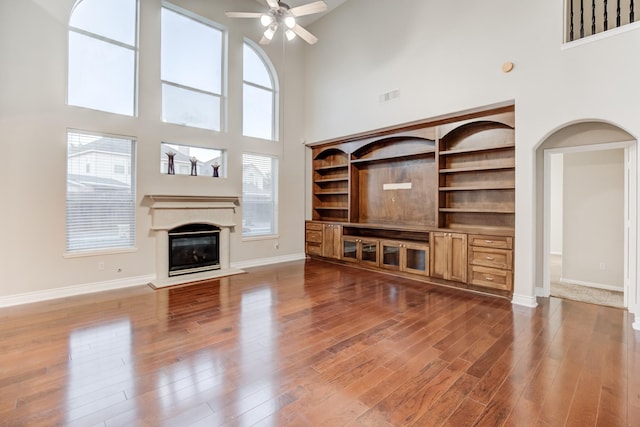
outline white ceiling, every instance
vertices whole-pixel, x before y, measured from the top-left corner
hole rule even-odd
[[[308,25],[317,20],[328,13],[329,13],[339,6],[348,0],[324,0],[327,4],[328,8],[326,12],[306,16],[300,18],[300,22],[304,25]],[[291,7],[291,8],[314,2],[316,0],[281,0],[285,3]],[[266,8],[268,7],[265,0],[255,0],[259,3]]]

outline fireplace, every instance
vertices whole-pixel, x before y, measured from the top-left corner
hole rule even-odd
[[[198,272],[220,269],[219,248],[220,228],[206,224],[187,224],[168,231],[169,241],[169,267],[168,276],[173,276]]]
[[[244,271],[230,266],[230,234],[236,230],[236,209],[239,205],[239,196],[197,196],[175,195],[146,195],[144,204],[149,207],[152,221],[151,231],[156,238],[156,277],[150,284],[154,289],[241,273]],[[183,251],[183,246],[193,246],[195,237],[196,248],[191,247],[191,260],[188,251]],[[218,259],[210,258],[215,251]],[[183,268],[175,268],[174,264],[180,264]]]

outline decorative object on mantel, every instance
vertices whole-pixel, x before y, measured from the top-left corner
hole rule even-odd
[[[173,175],[175,174],[174,163],[174,158],[176,154],[175,152],[171,151],[170,151],[166,153],[166,154],[168,158],[168,163],[167,174]]]
[[[192,157],[190,158],[191,166],[191,170],[190,175],[193,176],[197,176],[197,163],[198,161],[196,157]]]
[[[212,177],[219,177],[219,168],[220,166],[218,162],[214,162],[212,165],[213,170],[213,174]]]

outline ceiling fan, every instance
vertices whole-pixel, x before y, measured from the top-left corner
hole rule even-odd
[[[226,12],[227,16],[233,18],[259,18],[261,23],[266,29],[259,43],[264,45],[269,44],[278,28],[283,25],[286,29],[285,34],[288,40],[292,40],[297,35],[310,44],[315,44],[319,39],[296,22],[296,18],[307,15],[323,12],[327,10],[327,4],[322,0],[291,8],[289,5],[277,0],[266,0],[270,9],[266,13],[250,12]]]

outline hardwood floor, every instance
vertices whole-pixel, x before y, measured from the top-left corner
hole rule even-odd
[[[183,287],[154,290],[146,286],[0,309],[0,426],[320,426],[640,426],[640,332],[633,331],[629,314],[624,310],[556,299],[540,299],[536,310],[513,306],[508,300],[483,296],[319,261],[302,261],[251,269],[245,274]]]

